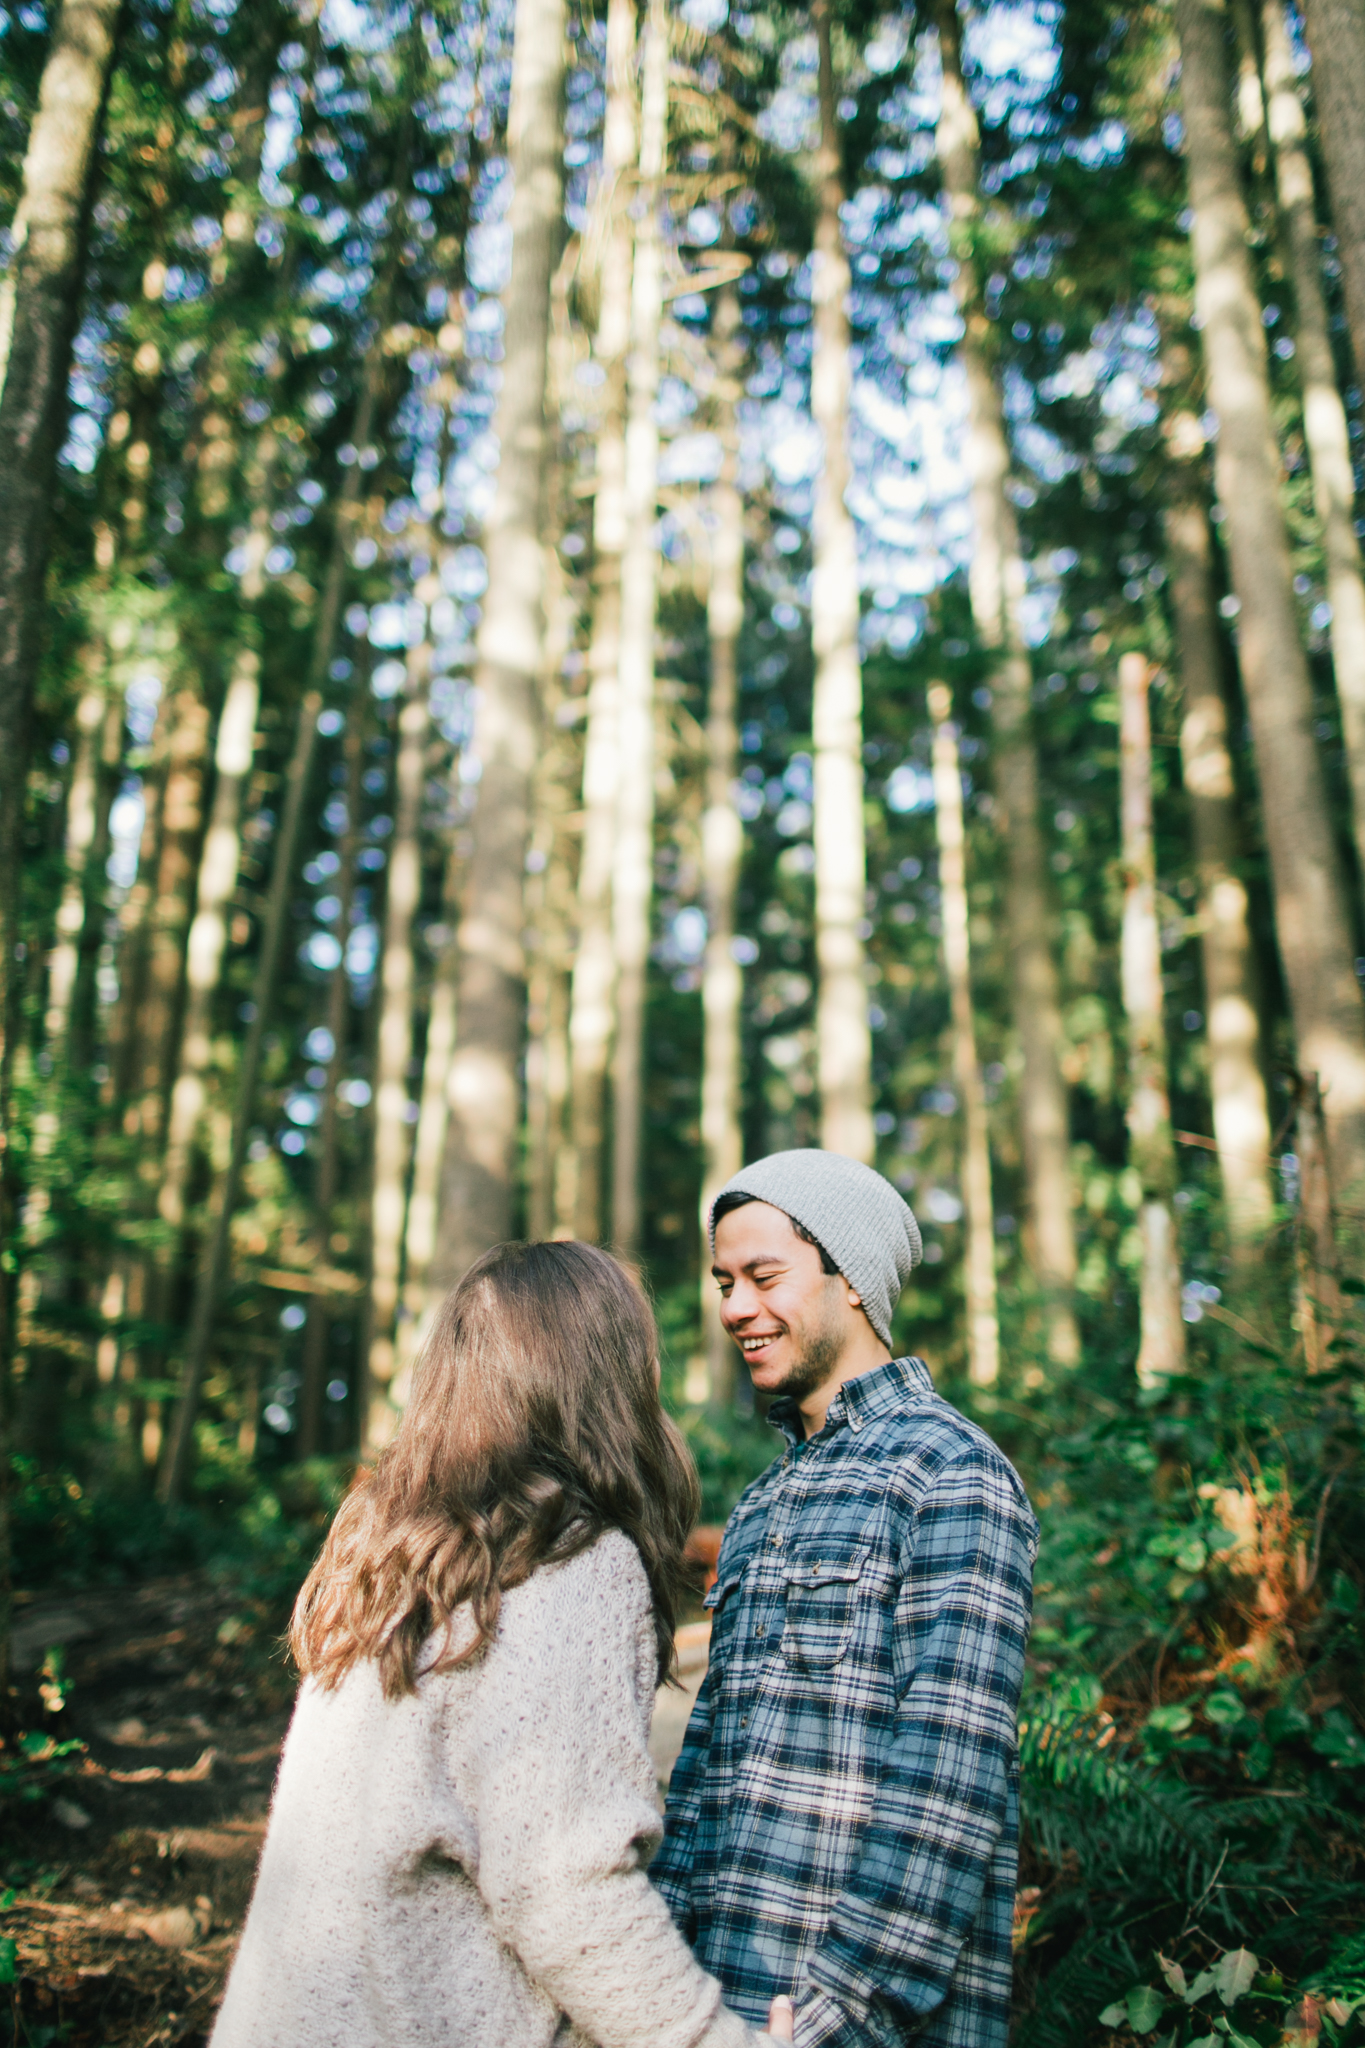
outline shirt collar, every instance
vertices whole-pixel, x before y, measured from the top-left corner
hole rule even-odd
[[[934,1386],[926,1364],[914,1356],[895,1359],[844,1383],[829,1405],[822,1434],[848,1425],[856,1432],[867,1423],[874,1422],[934,1393]],[[799,1404],[788,1395],[774,1399],[767,1412],[767,1421],[782,1432],[794,1449],[803,1442]]]

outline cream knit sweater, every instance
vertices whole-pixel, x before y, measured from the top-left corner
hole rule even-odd
[[[419,1678],[416,1695],[385,1701],[373,1663],[354,1668],[334,1692],[305,1681],[285,1745],[256,1890],[210,2048],[544,2048],[591,2042],[601,2048],[754,2048],[769,2041],[723,2007],[719,1985],[696,1964],[644,1872],[661,1832],[646,1741],[655,1688],[655,1643],[647,1578],[633,1544],[612,1532],[569,1563],[542,1569],[504,1597],[496,1640],[469,1667]]]

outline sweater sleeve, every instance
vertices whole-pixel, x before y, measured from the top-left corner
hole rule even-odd
[[[723,2006],[720,1987],[695,1961],[645,1872],[660,1831],[646,1740],[653,1691],[641,1655],[643,1632],[652,1630],[648,1584],[634,1547],[611,1535],[567,1565],[540,1573],[504,1605],[504,1625],[492,1653],[504,1675],[479,1747],[473,1790],[479,1843],[477,1883],[498,1935],[518,1956],[527,1974],[598,2048],[756,2048],[769,2040]]]

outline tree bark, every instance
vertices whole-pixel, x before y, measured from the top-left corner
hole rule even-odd
[[[1315,506],[1323,540],[1333,665],[1342,720],[1359,876],[1365,881],[1365,579],[1355,527],[1355,486],[1346,413],[1336,378],[1321,270],[1312,169],[1306,146],[1306,124],[1281,0],[1261,0],[1268,130],[1273,148],[1277,202],[1297,309],[1296,358],[1303,398],[1304,439],[1308,451]]]
[[[382,1448],[395,1431],[399,1413],[393,1383],[397,1359],[395,1329],[399,1302],[411,1135],[408,1119],[408,1072],[413,1042],[414,973],[412,926],[421,896],[420,817],[425,784],[425,754],[429,723],[427,684],[431,650],[426,641],[410,656],[406,696],[400,711],[394,830],[390,847],[383,927],[374,1101],[374,1159],[372,1185],[370,1324],[362,1448],[366,1456]]]
[[[1246,1260],[1273,1222],[1274,1202],[1270,1179],[1270,1122],[1262,1064],[1261,1034],[1247,890],[1241,874],[1242,853],[1211,569],[1211,536],[1199,478],[1187,461],[1172,461],[1165,529],[1177,662],[1185,701],[1179,729],[1182,777],[1190,809],[1197,879],[1212,1114],[1229,1240],[1235,1258]],[[1190,415],[1176,415],[1195,445],[1201,445],[1197,423]]]
[[[1305,0],[1302,13],[1312,60],[1311,78],[1318,119],[1318,126],[1341,265],[1348,326],[1358,377],[1365,380],[1365,13],[1360,0]]]
[[[1153,832],[1149,665],[1142,652],[1128,652],[1119,661],[1121,780],[1121,831],[1124,891],[1121,955],[1122,993],[1128,1033],[1129,1099],[1127,1117],[1130,1162],[1141,1179],[1140,1233],[1141,1237],[1140,1342],[1136,1371],[1143,1388],[1156,1388],[1184,1367],[1185,1341],[1173,1199],[1177,1177],[1171,1123]]]
[[[847,303],[851,280],[839,213],[845,198],[832,52],[830,0],[813,0],[812,19],[818,39],[820,136],[813,290],[814,345],[811,370],[811,408],[824,445],[813,515],[812,634],[815,668],[813,708],[815,911],[818,982],[816,1026],[822,1146],[869,1163],[874,1153],[871,1098],[871,1045],[863,937],[866,897],[860,612],[856,534],[844,497],[849,478],[847,437],[852,358]]]
[[[962,349],[968,400],[967,459],[975,533],[970,579],[970,600],[977,636],[996,661],[992,676],[997,827],[1005,854],[1005,898],[1012,1010],[1023,1056],[1021,1099],[1023,1148],[1030,1209],[1030,1251],[1047,1313],[1048,1354],[1058,1366],[1077,1364],[1081,1352],[1072,1301],[1077,1265],[1072,1207],[1068,1103],[1059,1059],[1063,1035],[1057,972],[1052,950],[1053,919],[1038,812],[1038,758],[1031,717],[1032,671],[1019,612],[1026,585],[1014,507],[1006,491],[1011,461],[1001,399],[990,359],[991,334],[980,291],[975,246],[979,209],[979,129],[962,73],[959,24],[950,0],[940,0],[938,21],[944,80],[937,149],[950,211],[950,245],[957,268],[953,288],[964,326]]]
[[[606,1079],[614,1024],[615,964],[611,924],[611,884],[618,787],[618,715],[622,557],[626,542],[625,483],[626,359],[630,336],[632,230],[628,210],[631,176],[637,157],[634,66],[636,43],[635,0],[608,0],[606,66],[607,97],[601,182],[597,197],[602,247],[594,356],[604,375],[602,410],[597,433],[592,625],[589,654],[589,693],[583,768],[583,822],[577,893],[578,932],[570,1001],[570,1100],[573,1228],[578,1239],[597,1242],[604,1234],[603,1201]]]
[[[1294,603],[1290,554],[1278,492],[1280,467],[1271,408],[1264,332],[1248,247],[1249,226],[1230,129],[1223,11],[1215,0],[1177,0],[1196,289],[1209,398],[1219,424],[1214,463],[1239,611],[1240,662],[1259,776],[1276,908],[1277,935],[1297,1041],[1298,1065],[1319,1075],[1334,1185],[1347,1202],[1357,1197],[1365,1177],[1365,1008],[1354,972],[1351,921],[1312,724],[1312,690]]]
[[[628,1259],[637,1255],[641,1233],[640,1163],[643,1125],[644,1026],[654,866],[654,798],[655,646],[658,570],[656,537],[659,433],[656,417],[663,279],[660,210],[667,146],[669,30],[664,0],[650,0],[642,57],[640,165],[633,258],[625,452],[626,533],[621,572],[621,632],[619,665],[617,814],[612,877],[612,928],[615,962],[616,1028],[612,1075],[612,1241]]]
[[[213,1318],[229,1262],[231,1224],[245,1163],[266,1032],[278,979],[304,803],[311,776],[321,695],[310,688],[302,698],[294,748],[288,769],[284,810],[274,854],[270,887],[253,990],[253,1012],[237,1073],[229,1159],[211,1204],[207,1244],[201,1255],[190,1316],[174,1421],[167,1444],[157,1492],[164,1502],[180,1499],[192,1467],[194,1422],[212,1334]]]
[[[1316,1074],[1296,1076],[1296,1142],[1298,1181],[1296,1246],[1298,1275],[1298,1324],[1308,1372],[1325,1372],[1336,1362],[1331,1351],[1344,1321],[1344,1303],[1339,1283],[1335,1211],[1325,1137],[1322,1101]]]
[[[738,484],[740,368],[744,354],[738,292],[727,286],[719,293],[712,326],[717,365],[714,424],[722,449],[722,470],[711,493],[712,527],[707,619],[710,667],[706,725],[706,806],[701,823],[703,898],[708,921],[702,983],[703,1047],[701,1130],[703,1155],[700,1203],[702,1370],[693,1394],[720,1412],[729,1411],[735,1399],[735,1346],[720,1322],[718,1292],[710,1271],[709,1212],[718,1191],[741,1167],[740,1085],[742,972],[734,954],[736,896],[743,850],[743,829],[732,794],[738,768],[738,643],[744,615],[744,549],[743,504]]]
[[[951,720],[952,700],[948,686],[937,682],[928,689],[929,708],[935,723],[933,774],[945,966],[949,987],[953,1048],[953,1072],[964,1116],[963,1189],[966,1225],[965,1286],[967,1309],[968,1376],[973,1387],[994,1387],[999,1377],[999,1334],[995,1260],[995,1235],[988,1113],[977,1047],[971,989],[969,918],[962,785],[957,730]]]
[[[512,1231],[524,1011],[523,874],[537,733],[536,685],[542,656],[543,614],[541,543],[542,477],[547,451],[545,396],[550,290],[562,228],[563,164],[564,0],[518,0],[508,147],[513,182],[511,275],[505,299],[505,360],[496,422],[501,453],[495,500],[484,540],[489,576],[475,672],[478,705],[475,742],[481,773],[459,942],[457,1008],[459,1040],[447,1083],[450,1111],[433,1277],[442,1288],[454,1283],[475,1258]]]
[[[102,738],[110,703],[118,698],[105,671],[103,637],[92,643],[89,653],[94,670],[78,702],[75,723],[76,746],[68,792],[62,892],[55,921],[56,943],[49,959],[47,1000],[44,1029],[48,1050],[56,1065],[63,1065],[87,914],[88,871],[98,836]]]
[[[67,414],[67,381],[84,277],[87,224],[121,0],[66,0],[56,19],[25,160],[22,193],[12,229],[15,249],[0,300],[0,645],[0,1240],[11,1242],[17,1189],[9,1144],[14,1041],[18,1022],[19,977],[15,974],[22,877],[22,840],[32,724],[59,453]],[[8,1676],[9,1607],[8,1466],[9,1384],[15,1316],[9,1272],[0,1277],[0,1686]]]

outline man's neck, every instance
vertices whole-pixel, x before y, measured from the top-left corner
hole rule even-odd
[[[823,1428],[829,1406],[844,1385],[890,1362],[892,1354],[868,1325],[865,1339],[861,1334],[845,1348],[827,1380],[800,1400],[798,1406],[804,1440],[808,1440]]]

